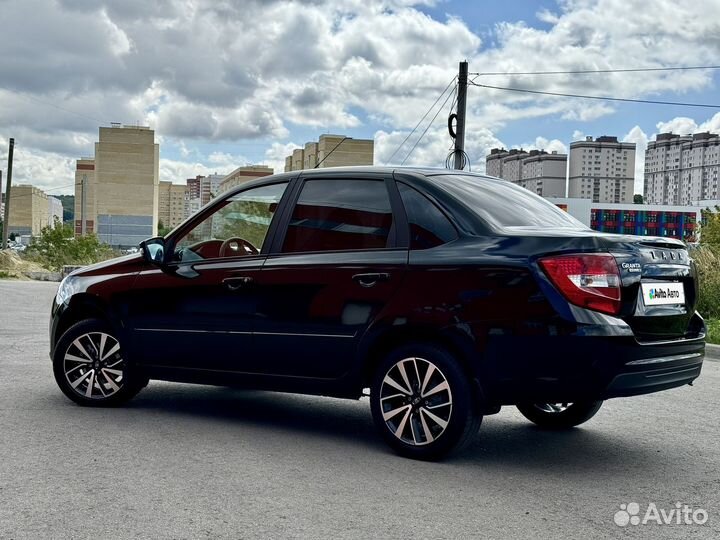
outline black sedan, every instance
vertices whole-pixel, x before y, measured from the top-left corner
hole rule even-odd
[[[654,392],[690,383],[701,374],[706,326],[695,310],[698,288],[695,268],[683,243],[671,239],[605,234],[591,230],[549,202],[508,182],[471,173],[443,170],[369,167],[296,171],[249,182],[220,196],[165,237],[142,242],[142,252],[75,271],[61,283],[51,312],[51,353],[56,381],[67,396],[81,405],[116,405],[131,398],[153,379],[358,398],[369,388],[372,416],[383,439],[402,456],[437,459],[473,438],[483,415],[497,413],[503,405],[515,405],[531,421],[548,428],[570,428],[591,419],[605,399]]]

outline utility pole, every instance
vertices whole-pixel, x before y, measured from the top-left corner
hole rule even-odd
[[[9,138],[9,144],[8,159],[7,174],[5,196],[5,206],[3,226],[2,241],[1,249],[7,249],[7,244],[9,232],[9,220],[10,198],[14,147],[14,138]]]
[[[468,77],[468,61],[459,62],[458,88],[457,115],[457,119],[454,156],[454,168],[459,170],[463,169],[465,158],[464,150],[465,130],[466,106],[467,83]]]
[[[81,233],[84,237],[86,234],[86,200],[87,180],[87,176],[88,175],[84,174],[82,179],[81,190]]]

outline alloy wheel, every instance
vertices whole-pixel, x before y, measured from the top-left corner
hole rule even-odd
[[[72,341],[65,352],[63,360],[63,371],[66,379],[71,388],[79,395],[89,399],[105,399],[115,394],[122,389],[124,382],[125,363],[121,354],[119,342],[112,335],[102,332],[89,332],[81,335]]]
[[[552,414],[557,413],[561,413],[565,411],[572,406],[572,403],[536,403],[534,406],[543,412]]]
[[[401,441],[412,446],[420,446],[430,444],[439,438],[445,431],[451,418],[453,402],[451,389],[447,379],[440,369],[431,362],[422,358],[411,357],[403,359],[394,364],[386,373],[380,389],[380,409],[387,428]]]

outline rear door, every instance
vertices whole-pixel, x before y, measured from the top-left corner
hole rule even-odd
[[[366,329],[392,298],[404,275],[408,256],[406,226],[398,224],[398,214],[404,220],[395,186],[382,175],[323,175],[307,177],[298,185],[295,204],[290,207],[257,282],[258,310],[254,334],[258,355],[257,371],[272,374],[320,378],[338,378],[348,371],[353,363],[358,342]]]

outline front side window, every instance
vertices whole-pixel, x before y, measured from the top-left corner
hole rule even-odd
[[[380,180],[331,180],[320,179],[305,181],[292,215],[282,249],[285,253],[379,249],[390,247],[390,233],[393,221],[389,197],[384,181]]]
[[[427,249],[447,243],[458,238],[457,232],[452,224],[439,208],[426,197],[416,190],[402,183],[397,183],[398,188],[405,209],[410,230],[410,249]]]
[[[217,207],[213,213],[191,229],[177,242],[174,256],[177,261],[199,260],[223,257],[233,257],[258,254],[262,248],[277,206],[287,186],[287,182],[248,189],[227,199]]]

